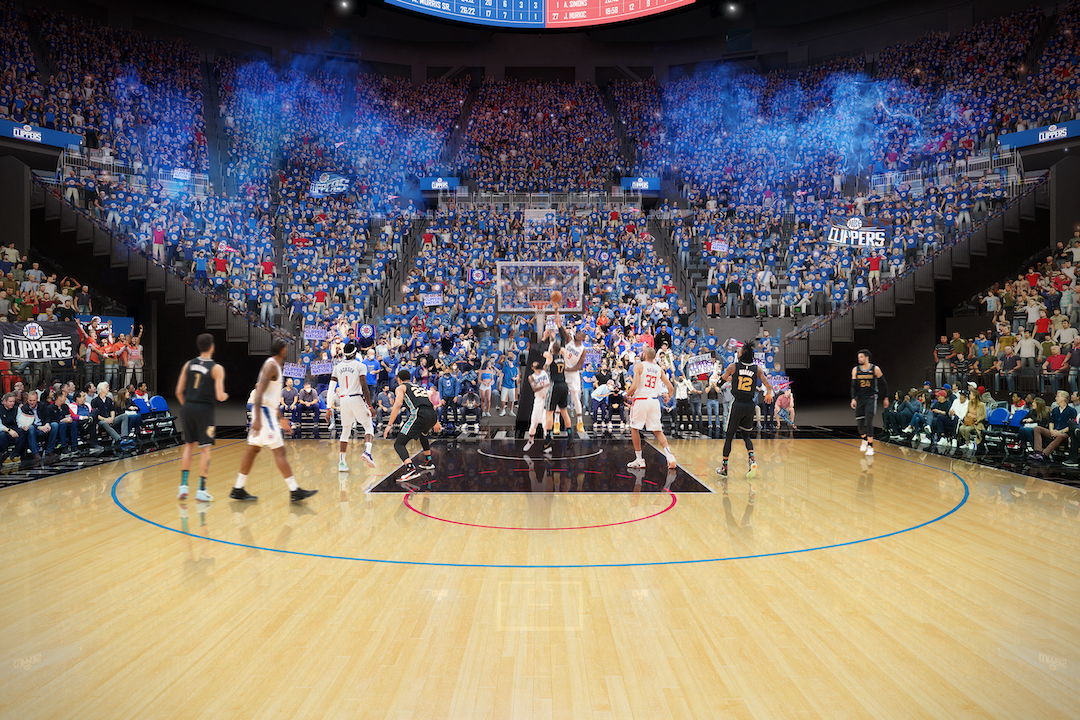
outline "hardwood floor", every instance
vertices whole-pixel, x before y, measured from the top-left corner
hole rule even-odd
[[[0,605],[0,717],[6,718],[898,718],[1077,718],[1080,714],[1080,500],[1077,490],[932,455],[882,446],[868,468],[856,442],[800,439],[758,442],[754,503],[749,504],[745,450],[736,446],[727,497],[716,480],[719,442],[672,443],[681,466],[715,492],[671,496],[658,485],[637,483],[632,492],[575,492],[582,478],[536,461],[536,486],[553,492],[441,492],[436,482],[404,501],[402,492],[367,492],[398,464],[390,443],[376,442],[377,472],[361,464],[357,445],[348,454],[352,472],[338,478],[336,444],[300,441],[287,446],[299,483],[321,491],[303,504],[293,504],[266,451],[258,457],[248,487],[260,500],[239,504],[227,498],[244,444],[219,443],[211,469],[212,503],[177,503],[179,449],[0,490],[3,601]]]

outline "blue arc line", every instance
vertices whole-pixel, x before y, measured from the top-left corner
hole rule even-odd
[[[958,504],[940,516],[915,526],[872,537],[816,547],[750,555],[714,558],[627,563],[556,565],[515,565],[412,561],[342,556],[276,549],[244,544],[185,532],[150,520],[130,510],[117,498],[117,487],[128,474],[175,462],[178,458],[123,473],[114,483],[111,490],[113,502],[122,510],[137,519],[152,526],[185,536],[194,537],[236,547],[307,557],[412,566],[515,569],[588,569],[686,565],[793,555],[854,545],[884,539],[925,527],[942,520],[955,513],[966,504],[970,496],[970,488],[964,479],[955,472],[934,467],[927,464],[892,455],[885,455],[891,458],[922,466],[952,475],[960,481],[964,488],[964,496]],[[829,440],[846,445],[850,444],[837,440]]]

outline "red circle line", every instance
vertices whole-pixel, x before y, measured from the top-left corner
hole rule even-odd
[[[677,500],[676,495],[665,489],[663,491],[671,496],[670,504],[658,512],[641,518],[604,524],[585,526],[557,527],[512,527],[483,525],[446,519],[431,515],[420,510],[411,505],[409,501],[413,493],[405,494],[404,503],[411,511],[420,515],[440,522],[476,528],[506,530],[577,530],[603,528],[634,523],[657,517],[669,511],[675,507]]]

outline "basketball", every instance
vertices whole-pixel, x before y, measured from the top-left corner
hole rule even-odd
[[[551,303],[556,306],[560,306],[563,298],[561,291],[556,290],[551,293],[550,298]]]

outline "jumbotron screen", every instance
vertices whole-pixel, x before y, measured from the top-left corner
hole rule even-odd
[[[389,4],[446,19],[492,26],[529,29],[586,27],[640,18],[693,4],[694,0],[386,0]]]

